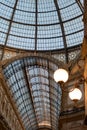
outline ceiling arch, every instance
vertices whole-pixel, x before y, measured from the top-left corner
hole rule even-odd
[[[48,127],[53,130],[57,130],[58,128],[58,118],[60,114],[61,98],[62,93],[61,90],[60,86],[54,81],[53,76],[54,71],[59,67],[57,62],[56,62],[52,59],[47,58],[44,56],[40,56],[36,55],[38,56],[24,56],[18,59],[18,58],[12,61],[10,61],[10,63],[3,66],[3,71],[5,78],[6,82],[8,85],[8,87],[15,101],[23,123],[26,129],[26,130],[31,129],[29,130],[34,130],[40,128]]]

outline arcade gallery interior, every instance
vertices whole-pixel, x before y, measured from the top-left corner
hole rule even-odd
[[[87,130],[87,0],[0,0],[0,130]]]

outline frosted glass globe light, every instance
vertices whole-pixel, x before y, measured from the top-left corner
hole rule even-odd
[[[80,89],[76,88],[72,91],[70,93],[69,91],[69,96],[71,100],[76,101],[80,100],[82,96],[82,93]]]
[[[54,80],[57,82],[66,82],[67,81],[69,76],[67,71],[64,69],[57,69],[54,73]]]

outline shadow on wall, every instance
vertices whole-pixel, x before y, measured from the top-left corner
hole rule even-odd
[[[84,125],[86,125],[87,127],[87,115],[84,120]]]

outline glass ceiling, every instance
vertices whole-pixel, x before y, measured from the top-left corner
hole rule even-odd
[[[83,16],[83,0],[0,0],[0,45],[3,45],[4,47],[8,46],[9,47],[22,49],[29,50],[35,50],[39,51],[39,50],[43,51],[48,50],[53,50],[62,49],[66,50],[67,48],[76,46],[81,44],[83,39],[83,24],[82,20]]]
[[[84,29],[82,20],[83,18],[83,0],[0,0],[0,46],[2,46],[2,53],[1,60],[3,57],[4,51],[6,47],[14,48],[33,51],[46,51],[63,50],[62,58],[66,56],[66,63],[70,55],[72,56],[74,55],[70,54],[68,50],[77,46],[81,46],[83,39],[83,31]],[[9,89],[14,99],[22,120],[26,130],[36,130],[42,127],[48,127],[54,130],[58,130],[58,120],[60,112],[61,100],[61,95],[62,95],[61,91],[60,86],[57,85],[53,79],[53,75],[54,71],[58,68],[58,65],[52,61],[45,58],[38,57],[34,57],[30,56],[32,57],[27,57],[14,61],[5,68],[3,68],[5,79]],[[58,57],[59,55],[55,56]]]
[[[53,62],[52,61],[45,58],[39,57],[27,57],[14,61],[6,67],[4,68],[3,69],[4,74],[6,82],[8,85],[8,87],[14,99],[19,112],[25,128],[27,130],[36,130],[39,128],[47,127],[53,130],[58,130],[58,121],[60,113],[61,101],[61,97],[62,93],[59,85],[54,81],[53,76],[54,71],[58,68],[58,65]]]

